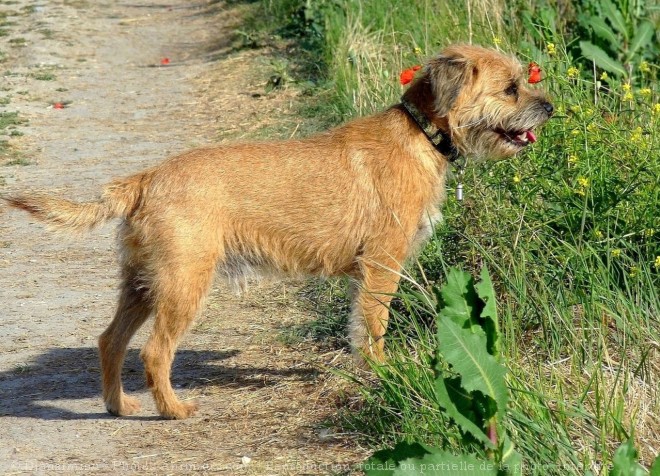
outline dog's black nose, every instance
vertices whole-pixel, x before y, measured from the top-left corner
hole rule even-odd
[[[542,105],[545,110],[548,114],[550,116],[553,114],[554,110],[554,108],[552,104],[548,102],[544,102]]]

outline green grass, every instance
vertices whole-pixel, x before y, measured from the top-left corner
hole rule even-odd
[[[287,27],[278,30],[301,46],[303,58],[316,58],[316,105],[306,110],[321,113],[335,123],[382,109],[398,101],[403,90],[397,81],[400,70],[422,62],[450,42],[471,42],[515,52],[523,62],[535,61],[543,66],[543,86],[553,98],[557,113],[540,133],[539,142],[514,160],[470,166],[465,180],[466,200],[461,204],[450,198],[444,207],[445,220],[418,261],[428,282],[441,281],[448,265],[475,271],[485,264],[490,268],[498,290],[503,346],[512,396],[509,412],[509,433],[528,464],[526,474],[607,474],[614,448],[631,435],[636,439],[645,465],[660,451],[660,422],[652,416],[660,414],[659,322],[660,310],[660,119],[657,54],[649,47],[646,57],[653,67],[646,73],[636,63],[631,81],[603,77],[601,69],[594,72],[575,50],[581,31],[576,15],[577,3],[561,17],[544,1],[533,4],[493,1],[476,4],[453,1],[344,0],[311,2],[294,1],[264,2]],[[345,411],[341,423],[377,447],[405,438],[456,449],[461,442],[432,405],[430,358],[433,346],[432,320],[412,292],[416,285],[404,284],[389,338],[391,366],[381,370],[379,384],[363,384],[362,406]],[[428,285],[412,267],[410,271],[423,289]]]
[[[25,38],[19,37],[17,38],[13,38],[9,40],[9,44],[13,46],[20,47],[22,47],[26,45],[27,44],[27,40]]]
[[[12,166],[16,165],[23,166],[31,165],[31,163],[27,158],[23,157],[14,157],[4,164],[4,165],[8,166]],[[1,152],[2,148],[0,148]]]
[[[53,30],[46,28],[38,30],[38,31],[42,36],[43,39],[53,39],[55,35],[55,33]]]
[[[57,78],[56,77],[53,73],[49,72],[45,71],[47,72],[43,72],[33,73],[31,76],[35,79],[41,81],[53,81]]]
[[[281,330],[280,340],[286,343],[293,343],[305,339],[313,339],[327,347],[336,349],[349,347],[349,342],[347,328],[350,310],[349,287],[346,280],[330,280],[326,281],[314,281],[301,289],[299,297],[302,301],[309,304],[312,311],[318,314],[318,319],[287,327]]]
[[[6,135],[13,137],[22,135],[22,133],[16,129],[16,127],[26,123],[26,120],[20,118],[18,112],[0,112],[0,135]],[[20,156],[11,146],[7,140],[0,140],[0,158],[5,159],[4,165],[28,165],[30,162]]]
[[[29,160],[22,156],[19,152],[12,148],[8,141],[4,140],[0,140],[0,160],[5,166],[22,165],[20,166],[30,165],[31,163]],[[2,181],[4,186],[4,178]]]
[[[7,128],[23,124],[26,120],[21,119],[17,112],[0,112],[0,132],[4,131]]]

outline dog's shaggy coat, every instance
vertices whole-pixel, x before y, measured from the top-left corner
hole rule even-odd
[[[119,235],[123,279],[115,318],[99,340],[105,405],[112,414],[129,415],[139,410],[138,400],[123,393],[120,373],[129,340],[152,313],[155,317],[153,330],[141,354],[148,382],[161,415],[168,418],[186,418],[194,412],[196,404],[179,401],[170,385],[170,371],[177,343],[199,310],[217,269],[240,287],[251,274],[267,269],[288,273],[351,276],[355,286],[350,338],[357,354],[381,361],[391,296],[396,290],[402,264],[431,234],[444,194],[448,159],[436,149],[400,103],[375,116],[362,118],[308,139],[282,142],[248,143],[202,148],[176,156],[153,168],[107,185],[99,201],[81,204],[33,192],[6,198],[10,205],[26,210],[54,227],[69,230],[85,230],[113,218],[122,218]],[[478,47],[459,45],[448,48],[428,62],[403,97],[449,136],[462,156],[500,158],[513,155],[535,137],[531,130],[546,121],[553,110],[541,92],[527,88],[521,66],[511,57]]]

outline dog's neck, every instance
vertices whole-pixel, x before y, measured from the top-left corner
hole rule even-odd
[[[412,118],[434,146],[436,150],[446,157],[448,161],[452,163],[457,161],[460,157],[460,153],[453,143],[448,133],[444,131],[430,120],[427,116],[404,96],[401,100],[403,107]]]

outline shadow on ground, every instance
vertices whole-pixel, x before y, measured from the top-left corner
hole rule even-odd
[[[101,406],[100,375],[97,348],[54,348],[46,351],[28,364],[0,373],[0,416],[9,416],[50,420],[95,419],[116,418],[104,412],[95,413],[77,412],[69,408],[61,408],[57,401],[98,398]],[[172,383],[175,389],[220,386],[258,388],[276,385],[284,379],[305,381],[314,379],[318,372],[311,368],[281,369],[246,367],[223,365],[223,361],[237,355],[239,350],[217,351],[182,350],[177,352],[172,372]],[[125,390],[130,393],[145,389],[142,364],[139,357],[139,349],[130,349],[124,365],[123,380]],[[159,418],[137,416],[128,418],[146,420]]]

